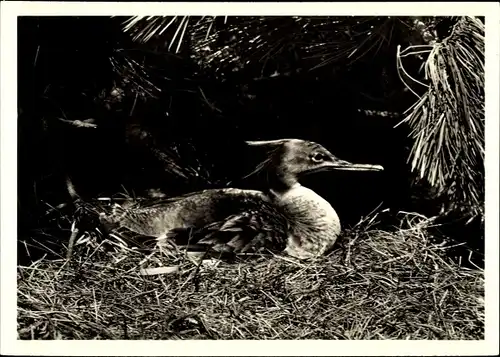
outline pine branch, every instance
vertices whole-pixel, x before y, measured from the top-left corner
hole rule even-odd
[[[440,194],[445,195],[450,203],[444,210],[460,210],[474,214],[481,214],[484,201],[484,87],[485,82],[484,69],[484,24],[476,18],[463,17],[455,25],[450,35],[433,46],[425,63],[425,78],[428,84],[428,89],[413,106],[404,120],[412,129],[411,137],[415,139],[410,158],[412,170],[418,172],[419,176],[437,189]],[[398,62],[402,70],[401,57]]]

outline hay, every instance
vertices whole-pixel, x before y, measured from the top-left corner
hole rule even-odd
[[[157,249],[145,259],[145,254],[111,238],[100,242],[95,236],[87,234],[78,240],[71,261],[42,259],[29,266],[18,266],[18,334],[20,339],[478,339],[484,338],[484,271],[461,267],[446,257],[446,248],[431,241],[426,229],[433,221],[406,214],[403,226],[390,232],[375,229],[373,218],[346,232],[334,251],[327,256],[311,262],[300,262],[284,257],[259,257],[236,264],[214,261],[199,264],[185,254],[168,254]],[[144,274],[147,269],[155,274]]]

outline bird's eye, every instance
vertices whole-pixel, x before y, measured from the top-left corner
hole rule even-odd
[[[323,154],[321,153],[316,153],[314,154],[313,154],[311,158],[312,158],[313,161],[318,162],[323,162],[326,158],[327,157]]]

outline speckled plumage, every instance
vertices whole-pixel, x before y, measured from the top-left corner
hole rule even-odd
[[[268,157],[258,170],[267,172],[269,191],[265,192],[230,188],[207,190],[156,202],[146,206],[132,206],[128,207],[116,206],[113,213],[102,218],[108,224],[123,227],[143,235],[170,239],[182,244],[194,244],[223,252],[257,252],[263,249],[279,252],[284,251],[288,254],[303,259],[323,254],[333,246],[341,231],[340,220],[332,206],[315,192],[301,185],[298,180],[302,174],[330,169],[339,169],[380,170],[382,167],[371,165],[355,165],[338,159],[320,145],[312,142],[295,139],[285,139],[276,141],[256,142],[249,142],[250,145],[259,146],[268,149]]]

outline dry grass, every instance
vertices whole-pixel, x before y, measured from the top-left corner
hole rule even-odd
[[[447,258],[443,247],[430,242],[425,229],[433,221],[406,214],[404,221],[405,226],[390,232],[377,230],[373,224],[375,216],[345,234],[334,251],[327,257],[308,263],[294,261],[284,257],[259,257],[236,264],[210,261],[201,265],[183,255],[173,257],[157,250],[145,260],[146,255],[118,240],[99,240],[87,234],[80,238],[71,261],[43,259],[31,265],[18,268],[18,333],[20,339],[480,339],[484,338],[484,276],[481,270],[471,270],[457,265]],[[141,275],[141,267],[178,266],[178,270],[167,274]]]

